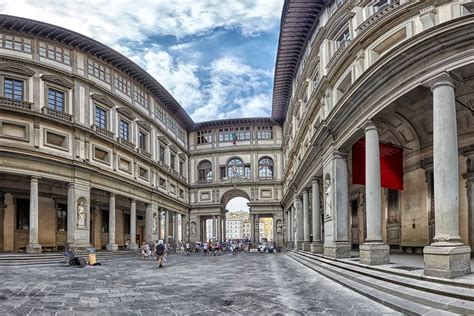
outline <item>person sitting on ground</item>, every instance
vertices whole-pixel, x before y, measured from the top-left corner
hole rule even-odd
[[[165,245],[163,244],[163,240],[159,240],[157,246],[156,245],[156,250],[157,260],[159,265],[159,269],[163,267],[165,252]]]
[[[127,239],[125,243],[125,250],[130,250],[130,239]]]

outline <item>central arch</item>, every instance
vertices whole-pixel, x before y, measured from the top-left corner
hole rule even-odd
[[[249,201],[251,200],[249,194],[243,190],[234,188],[228,191],[227,191],[222,195],[220,203],[222,208],[225,210],[225,208],[229,201],[236,197],[241,197],[246,199]]]

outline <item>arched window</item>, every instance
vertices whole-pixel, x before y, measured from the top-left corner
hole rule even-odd
[[[227,167],[228,173],[227,171],[227,176],[230,178],[240,177],[244,176],[244,172],[243,174],[244,169],[244,165],[241,159],[237,158],[233,158],[228,162]]]
[[[206,160],[202,161],[198,164],[198,180],[201,181],[211,182],[212,180],[212,165],[210,161]]]
[[[274,164],[272,159],[268,157],[264,157],[259,160],[259,178],[266,179],[273,179],[273,170]]]

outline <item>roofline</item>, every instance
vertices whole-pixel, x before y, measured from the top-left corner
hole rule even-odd
[[[308,41],[315,28],[315,23],[318,21],[320,14],[331,0],[285,0],[282,12],[279,39],[275,66],[272,105],[272,118],[281,125],[286,118],[286,113],[290,99],[291,88],[293,79],[298,68],[302,55],[307,47]],[[292,6],[296,8],[291,17],[295,21],[291,22],[287,21]],[[283,37],[291,37],[293,43],[287,44],[283,43]],[[282,56],[283,49],[289,56]],[[291,31],[292,27],[297,29],[297,31]],[[303,6],[305,10],[298,10]],[[299,40],[299,43],[295,44],[294,42]]]
[[[244,124],[265,124],[280,125],[270,117],[251,117],[247,118],[238,118],[222,119],[195,123],[194,127],[192,131],[196,131],[205,129],[210,128],[214,128],[232,126],[238,125],[240,126]]]
[[[60,43],[74,48],[100,59],[117,68],[148,89],[148,92],[155,96],[175,117],[184,127],[188,131],[193,128],[194,122],[188,114],[176,100],[155,78],[134,62],[114,49],[98,41],[76,32],[62,27],[39,21],[10,15],[0,14],[0,28],[3,29],[24,33]]]

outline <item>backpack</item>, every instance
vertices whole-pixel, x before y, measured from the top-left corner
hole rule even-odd
[[[159,255],[164,255],[165,250],[165,246],[162,244],[158,244],[156,247],[156,254]]]

